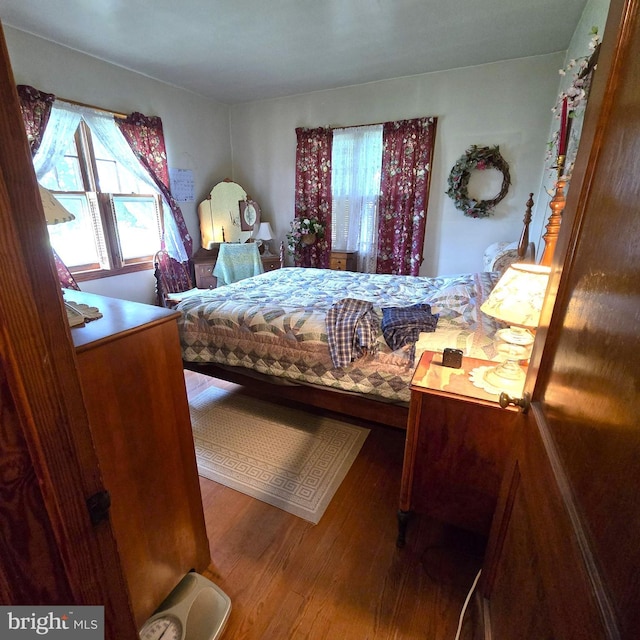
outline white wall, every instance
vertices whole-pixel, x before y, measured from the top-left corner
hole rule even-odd
[[[200,245],[197,205],[208,193],[213,185],[227,177],[232,177],[231,149],[229,133],[228,107],[188,92],[88,56],[6,26],[5,35],[16,84],[27,84],[65,99],[74,100],[118,112],[127,113],[138,111],[150,116],[160,116],[163,123],[169,167],[190,169],[194,171],[196,202],[181,203],[181,208],[196,249]],[[153,272],[148,271],[81,282],[82,290],[109,296],[150,303],[154,302],[154,287]]]
[[[235,179],[261,206],[263,218],[270,221],[279,239],[283,239],[294,213],[295,128],[299,126],[346,126],[425,116],[438,116],[438,123],[422,276],[481,270],[483,249],[494,241],[518,239],[528,192],[541,193],[547,141],[550,137],[551,109],[558,93],[558,69],[563,66],[564,52],[380,82],[228,107],[16,30],[4,28],[16,81],[70,99],[122,112],[138,111],[163,118],[169,166],[194,170],[196,201],[181,206],[196,247],[200,244],[196,208],[214,184],[227,177]],[[506,198],[499,204],[493,217],[485,219],[467,219],[446,195],[448,173],[456,160],[471,145],[498,145],[510,166],[512,185]],[[151,271],[81,283],[84,290],[146,302],[153,301],[153,281]],[[469,191],[480,199],[494,196],[499,187],[499,179],[490,172],[474,172]],[[590,0],[581,24],[590,29],[594,10],[600,16],[606,0]],[[536,203],[533,229],[541,229],[548,214],[548,201]],[[533,231],[532,239],[539,242],[539,232]]]
[[[482,270],[482,253],[491,242],[519,239],[526,200],[539,186],[542,178],[551,112],[557,90],[558,72],[565,53],[548,55],[410,77],[265,101],[232,106],[230,119],[235,180],[260,203],[263,217],[271,222],[277,237],[283,239],[294,213],[295,153],[295,128],[302,126],[346,126],[425,116],[438,116],[438,121],[423,264],[419,273],[429,276]],[[498,206],[492,218],[470,219],[457,210],[446,193],[448,176],[454,162],[472,145],[498,145],[510,168],[512,185],[506,197]],[[499,190],[502,177],[488,172],[473,172],[470,193],[484,199],[493,197]]]

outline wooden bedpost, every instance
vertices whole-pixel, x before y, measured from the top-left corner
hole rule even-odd
[[[552,211],[546,226],[547,231],[543,236],[545,246],[543,254],[540,260],[540,264],[548,266],[551,264],[557,241],[563,212],[565,205],[565,196],[564,191],[567,181],[566,177],[562,176],[558,178],[554,195],[549,205]]]

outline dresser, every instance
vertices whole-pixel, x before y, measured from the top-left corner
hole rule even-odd
[[[358,252],[354,250],[332,250],[330,256],[330,270],[357,271],[357,260]]]
[[[498,363],[463,357],[460,370],[442,366],[442,354],[426,351],[422,355],[411,382],[411,395],[407,428],[400,501],[398,546],[404,546],[407,523],[412,512],[423,513],[449,524],[487,536],[496,506],[501,481],[508,453],[514,436],[518,413],[515,408],[501,409],[497,397],[473,385],[469,379],[469,373],[476,367],[494,365]]]
[[[196,285],[198,288],[211,289],[216,288],[217,284],[217,279],[213,274],[213,270],[215,266],[218,254],[218,249],[209,249],[200,248],[194,255],[192,259],[194,264]],[[279,255],[261,255],[261,261],[265,272],[276,270],[281,267]]]
[[[108,511],[125,575],[130,601],[139,628],[191,568],[201,572],[211,563],[204,519],[176,320],[180,313],[171,310],[74,291],[66,291],[65,300],[97,307],[104,317],[70,329],[77,357],[81,386],[104,485],[110,496],[111,505]]]

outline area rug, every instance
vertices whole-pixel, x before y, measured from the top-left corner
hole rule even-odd
[[[198,469],[200,475],[277,507],[313,523],[318,523],[365,441],[370,430],[333,419],[247,397],[237,392],[210,387],[189,401]]]

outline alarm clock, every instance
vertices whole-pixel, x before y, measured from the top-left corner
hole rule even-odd
[[[448,367],[457,368],[461,368],[462,364],[463,351],[459,349],[449,348],[445,348],[443,352],[442,361],[443,366]]]
[[[139,634],[140,640],[217,640],[224,629],[231,610],[231,600],[218,586],[203,576],[191,571],[178,584],[141,628]]]

